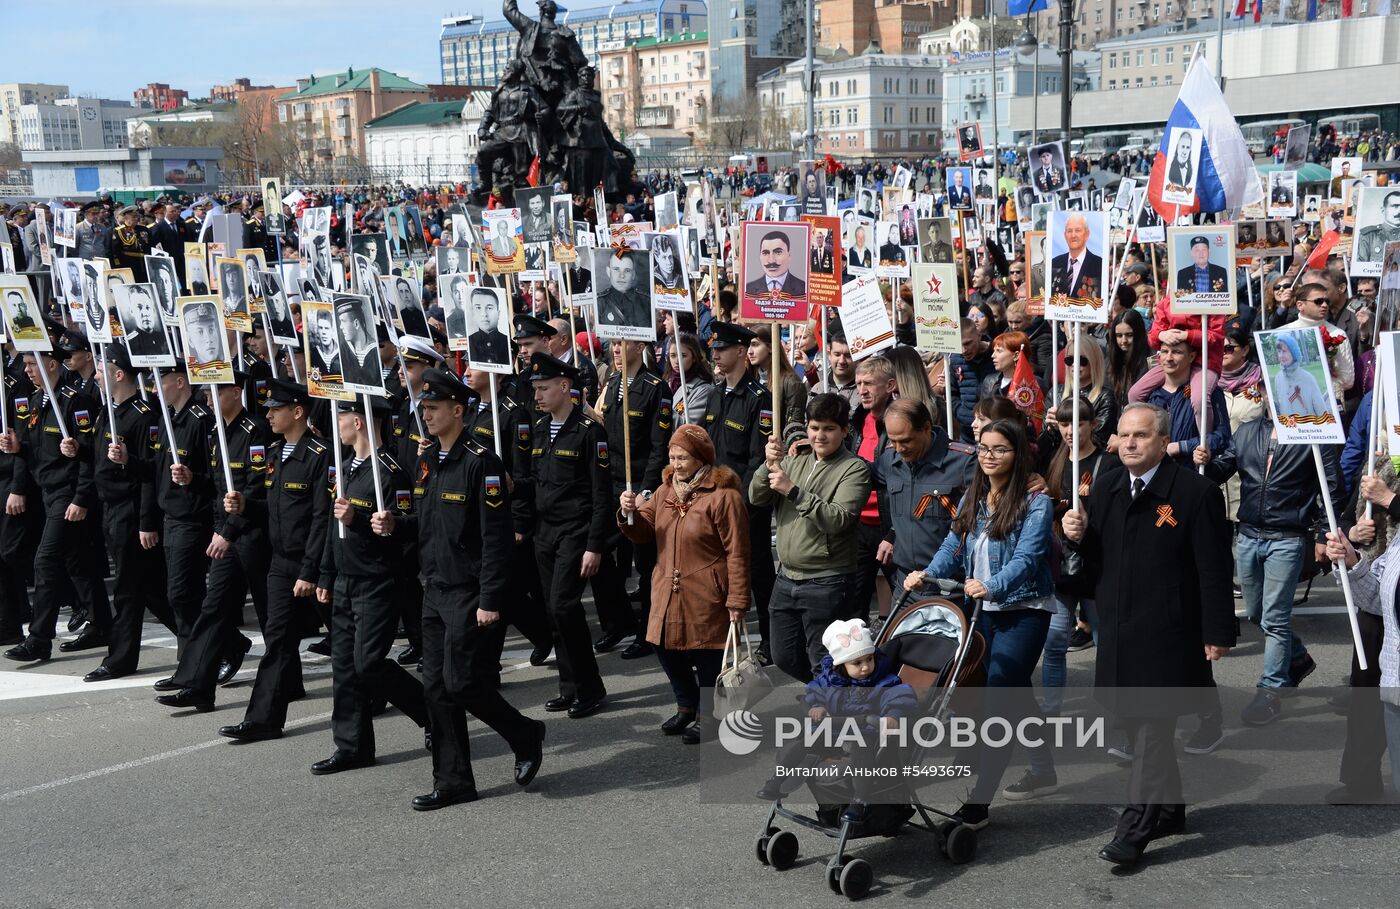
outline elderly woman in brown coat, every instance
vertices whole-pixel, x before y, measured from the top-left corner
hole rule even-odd
[[[707,433],[695,424],[679,425],[669,442],[669,463],[659,489],[644,502],[637,493],[624,492],[620,498],[619,527],[627,538],[638,543],[655,541],[659,555],[652,576],[652,599],[645,639],[657,648],[658,657],[676,695],[677,713],[660,726],[665,735],[681,734],[686,744],[697,744],[702,737],[697,721],[702,688],[714,686],[731,622],[742,622],[750,600],[748,519],[738,477],[730,468],[715,464],[715,449]]]

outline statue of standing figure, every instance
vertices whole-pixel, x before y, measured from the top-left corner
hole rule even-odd
[[[526,185],[531,163],[538,157],[541,185],[567,180],[572,191],[585,194],[601,183],[607,193],[620,193],[629,186],[636,157],[614,138],[604,121],[601,96],[594,85],[595,74],[571,29],[554,21],[558,11],[555,0],[538,0],[539,20],[534,20],[519,11],[517,0],[504,0],[503,15],[520,34],[514,59],[508,64],[479,130],[478,177],[486,187]]]

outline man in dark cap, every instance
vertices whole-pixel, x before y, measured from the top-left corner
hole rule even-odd
[[[393,590],[402,553],[403,528],[374,531],[372,517],[405,516],[411,507],[412,487],[409,478],[385,448],[375,452],[369,420],[381,420],[389,414],[389,405],[380,397],[362,395],[354,401],[337,403],[340,440],[354,450],[338,484],[316,591],[318,601],[332,605],[333,734],[336,752],[311,767],[312,774],[325,775],[368,766],[375,762],[375,742],[372,724],[373,704],[378,699],[394,705],[420,727],[427,727],[429,719],[421,682],[388,657],[398,625]],[[378,457],[378,485],[372,459]],[[338,527],[346,528],[343,540]]]
[[[747,493],[753,474],[764,461],[765,447],[774,427],[771,392],[748,373],[747,350],[756,333],[739,324],[717,322],[711,343],[718,380],[714,386],[701,424],[715,443],[717,462],[734,470],[741,477],[741,488]],[[761,641],[759,655],[766,660],[768,632],[768,604],[776,577],[771,552],[772,510],[750,504],[748,508],[751,554],[750,563],[752,590],[758,613]]]
[[[309,431],[307,421],[311,399],[304,386],[275,377],[268,380],[267,418],[271,432],[280,437],[271,442],[266,451],[265,498],[236,491],[223,497],[223,508],[231,517],[238,515],[265,534],[272,554],[267,580],[267,610],[263,626],[264,650],[244,719],[238,724],[221,728],[219,734],[247,742],[281,737],[289,702],[305,694],[298,651],[302,615],[312,612],[314,592],[330,516],[330,497],[325,489],[334,459],[328,445]]]
[[[433,368],[423,372],[420,401],[428,431],[435,438],[418,461],[414,475],[414,512],[400,517],[390,514],[376,515],[371,523],[378,534],[401,532],[419,540],[423,604],[423,690],[432,728],[433,791],[413,798],[412,807],[423,812],[478,799],[471,765],[465,712],[469,711],[503,737],[515,755],[515,782],[524,787],[534,778],[541,764],[545,725],[522,715],[495,690],[509,603],[509,562],[513,536],[506,469],[493,452],[471,439],[464,429],[464,410],[473,400],[472,392],[446,370]]]
[[[206,553],[213,560],[206,581],[206,594],[171,683],[179,689],[157,698],[158,702],[176,708],[193,708],[201,712],[213,709],[215,686],[232,680],[252,644],[240,631],[243,602],[250,592],[261,627],[267,612],[267,582],[272,554],[264,530],[240,514],[215,506],[212,537]],[[242,396],[247,376],[235,371],[233,384],[215,386],[219,412],[215,417],[225,422],[228,474],[232,475],[232,489],[226,485],[220,447],[214,447],[211,469],[215,502],[233,491],[248,499],[264,500],[268,445],[272,437],[267,425],[243,409]]]
[[[547,322],[527,314],[519,314],[514,317],[515,332],[513,336],[517,351],[517,375],[512,381],[502,382],[501,390],[528,414],[535,414],[533,387],[529,377],[529,360],[536,353],[548,353],[549,342],[557,333],[557,329]]]
[[[98,202],[90,202],[80,209],[82,219],[76,227],[74,257],[81,259],[109,258],[111,253],[112,229],[101,221],[102,207]]]
[[[581,599],[584,582],[597,573],[612,524],[611,467],[605,428],[585,415],[570,393],[578,378],[577,370],[548,355],[536,352],[530,359],[527,375],[533,386],[535,403],[541,413],[532,429],[532,470],[529,477],[516,477],[516,494],[529,502],[534,529],[536,555],[553,625],[561,693],[544,705],[551,712],[568,711],[570,718],[588,717],[601,709],[606,693],[594,655]]]
[[[133,673],[138,667],[143,619],[147,610],[176,635],[175,618],[168,604],[165,586],[165,565],[155,544],[159,531],[159,517],[153,497],[144,495],[150,439],[159,435],[159,416],[138,394],[140,377],[124,350],[113,348],[108,352],[106,371],[98,374],[112,399],[117,421],[114,433],[106,408],[100,412],[93,449],[92,483],[102,504],[102,525],[114,576],[113,601],[114,614],[107,654],[101,665],[84,676],[84,682],[106,681]]]
[[[138,225],[138,211],[135,206],[128,206],[121,209],[118,214],[119,224],[113,232],[111,245],[115,267],[131,269],[136,283],[144,283],[148,279],[144,256],[151,251],[151,243],[147,228]]]
[[[1228,293],[1232,285],[1228,280],[1229,276],[1225,268],[1210,262],[1211,242],[1204,234],[1191,237],[1189,246],[1192,263],[1178,270],[1175,285],[1176,292],[1189,294],[1202,293]]]

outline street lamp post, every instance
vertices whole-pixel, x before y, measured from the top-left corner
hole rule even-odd
[[[1064,154],[1068,156],[1071,136],[1072,92],[1072,69],[1074,0],[1062,0],[1061,5],[1059,53],[1061,57],[1061,83],[1060,87],[1061,109],[1061,131],[1064,144]]]
[[[1033,125],[1030,145],[1038,144],[1038,101],[1040,90],[1038,71],[1039,55],[1038,20],[1034,20],[1035,34],[1031,32],[1032,19],[1028,15],[1025,30],[1017,39],[1015,45],[1018,54],[1023,57],[1028,54],[1033,55],[1033,84],[1032,88],[1033,114]]]

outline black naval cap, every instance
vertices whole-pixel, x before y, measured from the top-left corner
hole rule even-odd
[[[579,381],[579,371],[574,367],[554,357],[542,352],[536,352],[530,357],[528,377],[530,381],[543,380],[557,378],[569,378],[576,386]]]
[[[711,343],[712,349],[720,349],[733,346],[746,346],[758,335],[744,326],[735,323],[715,322]]]
[[[375,395],[358,395],[352,400],[340,401],[336,402],[336,412],[340,414],[351,413],[363,416],[365,412],[365,403],[369,402],[372,415],[381,418],[389,416],[392,412],[392,408],[386,397]]]
[[[311,402],[311,397],[305,387],[297,383],[277,377],[272,377],[265,380],[268,391],[268,396],[265,406],[269,409],[276,407],[299,405],[310,408]]]
[[[528,314],[515,315],[514,322],[515,334],[513,339],[517,341],[533,337],[551,337],[557,334],[557,330],[546,322]]]
[[[57,347],[62,354],[67,355],[77,352],[91,352],[91,345],[87,338],[77,331],[69,329],[63,332],[59,339]]]
[[[134,374],[136,371],[125,348],[118,344],[108,345],[106,353],[107,363],[129,374]]]
[[[1193,247],[1199,244],[1210,246],[1210,241],[1205,235],[1196,235],[1191,238],[1188,246]]]
[[[441,368],[430,368],[424,371],[420,388],[420,400],[425,402],[434,401],[451,401],[469,406],[474,396],[472,391],[448,370]]]

